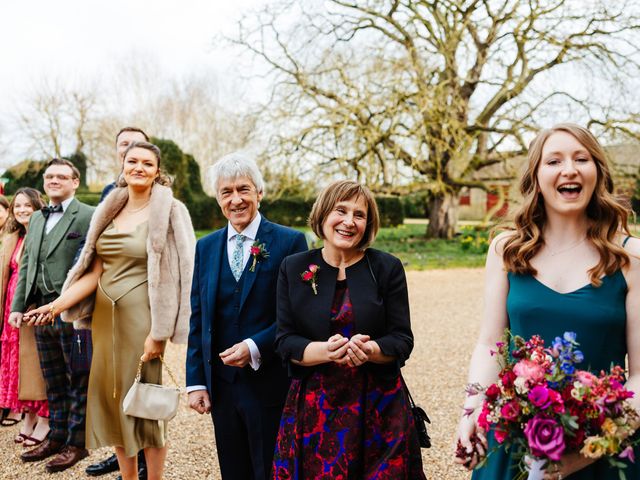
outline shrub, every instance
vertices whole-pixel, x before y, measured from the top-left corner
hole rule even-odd
[[[484,229],[479,229],[471,227],[464,227],[457,236],[456,239],[460,244],[463,250],[475,253],[481,253],[483,254],[487,252],[490,245],[489,234],[488,230]]]
[[[5,170],[4,177],[8,179],[5,189],[5,195],[11,195],[21,187],[31,187],[43,192],[43,178],[42,176],[46,162],[42,161],[25,160]]]
[[[224,224],[224,218],[221,213],[214,198],[207,196],[202,187],[199,166],[192,155],[184,153],[174,141],[152,137],[152,142],[159,147],[162,153],[162,169],[174,179],[172,187],[175,197],[184,202],[188,209],[195,229],[210,229]]]
[[[426,192],[418,192],[400,197],[403,204],[405,217],[412,218],[428,218],[428,204],[429,194]]]
[[[260,210],[263,215],[273,222],[288,226],[303,226],[307,225],[307,220],[313,205],[314,199],[305,199],[297,197],[281,198],[274,200],[270,200],[266,199],[261,202]]]
[[[392,227],[400,225],[403,223],[405,217],[403,203],[399,197],[381,196],[376,196],[376,201],[379,210],[381,227]]]
[[[81,202],[93,206],[97,206],[100,200],[101,193],[97,192],[76,192],[75,198]]]

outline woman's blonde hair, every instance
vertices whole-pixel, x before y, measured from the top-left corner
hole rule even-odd
[[[367,224],[362,238],[357,246],[358,249],[363,251],[373,243],[376,237],[380,225],[379,214],[376,201],[371,191],[365,186],[353,181],[345,180],[335,182],[326,187],[319,195],[314,204],[308,220],[309,225],[315,234],[320,238],[324,239],[323,224],[337,203],[355,198],[362,197],[367,205]]]
[[[589,222],[587,237],[597,249],[600,259],[598,263],[588,271],[592,286],[600,286],[602,277],[613,273],[629,263],[629,256],[619,244],[616,237],[621,233],[630,235],[628,225],[629,208],[613,195],[614,187],[605,151],[594,136],[588,129],[572,123],[563,123],[540,132],[529,146],[527,169],[520,180],[520,191],[524,199],[523,204],[515,215],[515,232],[505,241],[503,257],[506,270],[514,273],[535,275],[537,272],[530,262],[544,244],[542,233],[546,220],[544,201],[538,184],[537,173],[541,161],[544,144],[551,135],[557,132],[564,132],[573,136],[590,154],[595,164],[597,172],[596,185],[586,211]]]

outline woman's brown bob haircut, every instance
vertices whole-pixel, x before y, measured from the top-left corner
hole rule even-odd
[[[380,224],[378,208],[374,197],[371,191],[366,187],[354,181],[345,180],[335,182],[326,187],[319,195],[314,204],[308,220],[308,224],[316,235],[324,240],[323,229],[324,222],[335,207],[337,203],[361,197],[364,198],[367,208],[367,225],[362,239],[356,247],[360,250],[364,250],[370,246],[374,241],[378,232]]]

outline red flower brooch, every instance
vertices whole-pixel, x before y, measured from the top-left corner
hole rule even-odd
[[[310,284],[312,288],[315,295],[317,295],[317,273],[320,268],[317,264],[310,264],[307,270],[302,273],[301,276],[302,281]]]
[[[251,256],[252,254],[253,260],[252,264],[249,270],[250,272],[254,272],[256,267],[257,263],[268,258],[269,258],[269,253],[266,249],[264,243],[260,243],[257,238],[252,245],[250,251]]]

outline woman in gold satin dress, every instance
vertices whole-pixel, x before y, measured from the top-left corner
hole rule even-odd
[[[144,448],[149,480],[162,478],[167,449],[165,423],[124,415],[122,408],[122,400],[133,383],[139,360],[143,360],[142,380],[147,383],[162,384],[161,363],[157,358],[164,352],[166,340],[170,338],[175,343],[183,343],[186,339],[189,313],[189,297],[195,239],[188,213],[183,204],[173,198],[164,176],[160,172],[160,152],[155,145],[141,142],[132,144],[125,154],[120,184],[96,210],[79,260],[70,272],[60,297],[53,302],[29,313],[37,318],[36,323],[44,323],[61,311],[63,320],[85,320],[90,314],[93,342],[93,355],[88,389],[86,441],[88,449],[114,445],[123,480],[137,479],[137,452]],[[75,328],[84,328],[81,321]]]

